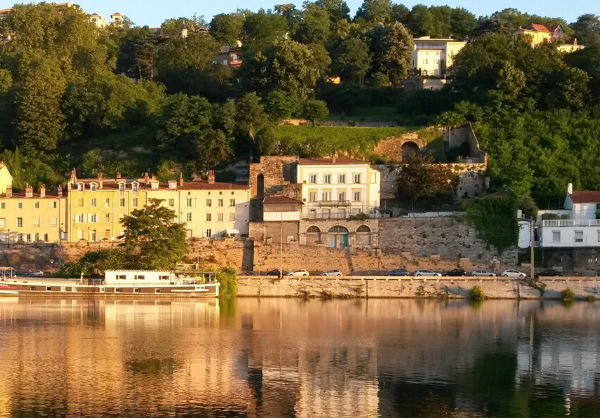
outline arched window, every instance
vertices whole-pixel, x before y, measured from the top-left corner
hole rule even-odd
[[[329,233],[337,233],[348,234],[348,229],[343,226],[337,225],[329,229]]]
[[[95,183],[91,183],[90,186],[90,190],[94,192],[97,190],[97,184]]]
[[[328,234],[329,241],[328,246],[332,248],[346,248],[348,245],[348,236],[349,234],[348,229],[343,226],[337,225],[329,229]]]
[[[83,191],[84,189],[84,184],[80,182],[81,183],[77,183],[77,190],[79,191]]]
[[[402,161],[408,161],[415,156],[419,154],[419,147],[415,142],[409,141],[404,143],[401,147],[402,153]]]
[[[319,243],[321,243],[321,230],[316,226],[310,226],[306,231],[306,240],[307,245]]]
[[[321,232],[319,228],[316,226],[311,226],[307,229],[307,233],[319,233]]]
[[[370,246],[371,244],[371,232],[370,228],[366,225],[361,225],[356,229],[355,244],[355,245],[360,246]]]
[[[356,231],[358,233],[370,233],[371,231],[369,227],[365,225],[362,225],[358,227]]]

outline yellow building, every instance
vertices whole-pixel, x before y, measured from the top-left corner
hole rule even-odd
[[[8,187],[12,187],[12,183],[13,179],[12,176],[3,161],[0,161],[0,195],[5,194]]]
[[[32,187],[28,187],[23,191],[12,191],[12,181],[1,184],[4,191],[0,196],[0,241],[7,243],[23,242],[28,243],[44,242],[49,243],[59,243],[63,239],[66,228],[66,216],[67,198],[63,194],[61,188],[47,193],[44,185],[41,186],[39,191],[35,194]],[[2,170],[7,170],[4,166]]]
[[[231,183],[215,183],[214,172],[209,172],[208,181],[199,181],[185,182],[180,178],[180,182],[174,181],[163,183],[156,180],[149,180],[150,187],[147,191],[147,199],[163,199],[162,205],[168,207],[176,212],[176,220],[180,223],[185,223],[188,231],[188,238],[217,237],[228,235],[237,237],[249,233],[250,190],[249,186]]]
[[[558,48],[561,52],[570,53],[585,48],[583,45],[578,45],[577,40],[575,38],[572,44],[568,44],[564,43],[564,30],[563,25],[559,24],[548,27],[544,25],[532,23],[527,28],[519,27],[512,35],[519,36],[528,35],[531,39],[531,45],[534,46],[538,45],[544,42],[554,43],[558,43]]]
[[[103,178],[102,174],[98,174],[98,178],[86,179],[78,179],[74,170],[68,184],[69,193],[68,206],[68,241],[77,242],[82,240],[94,242],[103,240],[112,241],[125,233],[120,220],[126,215],[130,215],[133,210],[143,208],[146,203],[146,194],[142,183],[144,179],[126,179],[119,176],[115,178]]]

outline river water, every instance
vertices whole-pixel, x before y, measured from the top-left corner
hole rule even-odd
[[[463,301],[403,300],[346,300],[240,299],[236,301],[108,300],[21,298],[0,298],[0,416],[237,416],[360,417],[379,416],[424,417],[600,417],[600,303],[576,303],[568,308],[556,302],[487,301],[477,307]]]

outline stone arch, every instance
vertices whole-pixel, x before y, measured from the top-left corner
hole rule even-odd
[[[366,225],[360,225],[356,230],[355,240],[355,244],[358,246],[370,246],[371,244],[371,229]]]
[[[257,175],[257,198],[261,199],[264,198],[264,175],[261,173]]]
[[[413,157],[419,154],[419,148],[418,144],[412,141],[407,141],[402,144],[401,148],[402,152],[402,161],[407,161],[411,159]]]
[[[313,225],[309,227],[308,227],[306,231],[306,245],[321,243],[321,231],[319,227]]]
[[[340,225],[336,225],[329,229],[328,234],[328,246],[332,248],[345,248],[348,246],[348,242],[349,232],[347,228]]]

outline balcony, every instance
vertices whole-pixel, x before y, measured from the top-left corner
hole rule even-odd
[[[544,220],[542,224],[543,227],[600,227],[600,219],[568,219],[562,220]]]
[[[324,207],[346,207],[351,206],[351,201],[347,200],[333,200],[327,201],[323,200],[321,201],[311,202],[310,201],[309,206],[315,207],[313,206]],[[360,202],[356,202],[359,203],[360,205]]]

